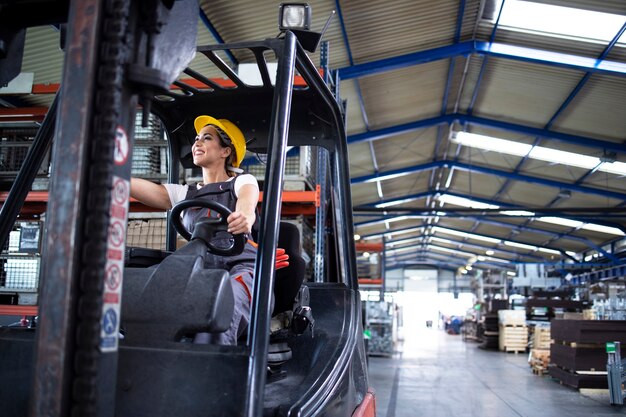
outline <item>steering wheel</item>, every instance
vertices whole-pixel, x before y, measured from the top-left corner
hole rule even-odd
[[[205,241],[211,253],[222,256],[234,256],[242,253],[245,247],[246,239],[244,234],[230,234],[233,242],[229,247],[221,247],[213,245],[210,241],[217,232],[227,232],[227,218],[232,212],[229,208],[215,201],[201,199],[197,199],[184,200],[176,204],[171,210],[171,221],[176,231],[184,238],[189,241],[197,234],[198,229],[208,231],[209,236],[197,236]],[[194,225],[194,236],[184,227],[180,215],[182,211],[191,207],[196,207],[205,208],[216,211],[221,216],[218,218],[211,218],[207,217],[200,220]]]

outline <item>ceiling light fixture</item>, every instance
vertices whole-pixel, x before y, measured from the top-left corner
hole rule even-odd
[[[626,175],[626,163],[622,162],[609,162],[612,160],[601,157],[597,157],[532,145],[494,137],[464,132],[452,132],[450,136],[451,141],[460,145],[470,147],[521,157],[527,156],[533,159],[591,170],[597,168],[597,170],[618,175]]]
[[[620,236],[625,236],[626,234],[618,228],[591,223],[587,223],[555,216],[544,216],[542,217],[535,217],[534,220],[537,221],[569,227],[593,231]],[[443,194],[438,197],[440,201],[459,206],[464,207],[480,209],[497,209],[501,206],[476,201],[463,197],[445,194]],[[532,217],[536,215],[534,212],[522,210],[504,210],[499,213],[511,216],[521,216]]]

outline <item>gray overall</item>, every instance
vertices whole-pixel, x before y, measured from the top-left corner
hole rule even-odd
[[[223,333],[209,334],[204,332],[195,336],[194,343],[207,343],[225,345],[236,345],[239,337],[245,333],[249,322],[254,275],[254,269],[257,251],[256,247],[248,240],[242,253],[235,256],[221,256],[208,253],[206,267],[228,270],[235,298],[235,306],[230,328]],[[215,201],[235,211],[237,199],[234,190],[235,179],[230,181],[208,184],[199,189],[189,187],[185,200],[197,198]],[[188,231],[193,232],[194,225],[201,217],[218,217],[217,213],[205,208],[191,208],[184,211],[182,222]],[[225,246],[230,241],[228,237],[222,237],[218,236],[211,242],[216,246]]]

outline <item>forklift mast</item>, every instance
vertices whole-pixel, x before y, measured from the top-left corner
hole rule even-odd
[[[330,323],[337,324],[337,348],[328,352],[330,363],[319,363],[321,378],[314,371],[303,380],[311,384],[287,414],[312,415],[329,406],[336,409],[326,415],[348,415],[366,398],[368,385],[362,337],[345,126],[343,109],[293,33],[287,30],[282,37],[261,41],[196,47],[196,33],[198,0],[115,0],[41,1],[28,2],[47,9],[64,34],[65,61],[61,88],[28,155],[30,171],[36,170],[51,141],[53,158],[42,261],[39,316],[28,402],[30,416],[119,416],[120,384],[118,369],[121,362],[119,340],[125,237],[129,206],[130,178],[136,108],[141,108],[145,121],[151,112],[159,117],[168,134],[171,161],[189,162],[193,119],[199,114],[219,114],[237,123],[248,139],[248,150],[267,154],[254,289],[249,331],[245,346],[237,346],[227,359],[219,349],[210,362],[214,374],[244,381],[242,401],[235,401],[223,410],[250,417],[264,415],[270,319],[287,145],[316,146],[328,150],[333,225],[332,260],[315,279],[319,293],[334,292],[334,296],[321,301]],[[13,19],[12,25],[0,28],[0,52],[7,52],[0,60],[0,76],[8,79],[18,74],[23,51],[23,29],[41,22],[42,16],[21,21],[14,16],[27,16],[25,8],[14,5],[0,7],[0,22]],[[19,174],[0,213],[0,239],[7,237],[35,176],[27,170]],[[221,60],[216,52],[243,50],[258,64],[263,85],[248,86]],[[186,67],[198,51],[225,75],[229,84],[227,88]],[[277,58],[277,80],[272,84],[265,64],[266,56]],[[331,317],[338,301],[347,306],[339,321]],[[173,163],[169,181],[178,181],[178,163]],[[117,284],[113,293],[104,291],[114,277]],[[294,87],[296,71],[305,83]],[[184,72],[194,83],[177,79]],[[321,283],[332,283],[328,291]]]

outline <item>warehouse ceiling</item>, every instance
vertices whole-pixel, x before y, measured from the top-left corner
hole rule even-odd
[[[516,262],[605,262],[617,264],[626,225],[624,203],[626,199],[626,35],[626,5],[625,1],[545,0],[538,3],[603,13],[607,29],[617,22],[608,39],[581,39],[575,35],[557,37],[530,29],[519,30],[504,22],[514,1],[452,0],[312,0],[313,30],[319,30],[334,9],[337,13],[324,38],[329,42],[329,68],[338,79],[340,99],[347,100],[347,121],[355,228],[363,243],[385,242],[387,263],[396,266],[426,265],[454,269],[470,264],[483,269],[513,269]],[[277,1],[215,0],[201,2],[198,23],[198,45],[253,40],[277,36]],[[63,59],[57,30],[50,26],[28,29],[22,72],[33,72],[35,85],[60,82]],[[23,106],[49,106],[51,94],[32,94],[18,97]],[[249,57],[232,55],[225,59],[234,66],[249,61]],[[318,65],[321,59],[317,53],[310,56]],[[5,106],[16,102],[0,97]],[[565,14],[551,22],[571,19]],[[190,67],[202,70],[197,60]],[[591,25],[587,18],[579,26]],[[532,15],[537,21],[542,12]]]

